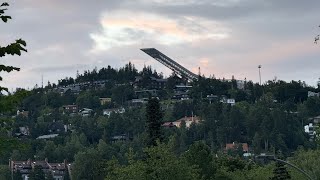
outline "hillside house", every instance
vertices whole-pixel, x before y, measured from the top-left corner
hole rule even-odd
[[[50,124],[48,128],[49,133],[53,133],[57,134],[67,132],[68,128],[68,126],[63,124],[62,122],[54,122]]]
[[[82,109],[78,112],[82,115],[80,116],[86,117],[87,116],[91,116],[93,114],[93,110],[88,108],[84,108]]]
[[[110,117],[111,113],[122,114],[126,111],[125,110],[122,106],[122,108],[118,108],[108,109],[104,109],[103,111],[103,115],[105,115],[109,117]]]
[[[319,94],[320,96],[320,93],[312,92],[313,91],[308,91],[308,97],[316,97],[320,97]]]
[[[42,170],[45,174],[50,174],[52,175],[54,180],[64,180],[65,172],[69,172],[69,177],[71,177],[71,171],[66,171],[71,169],[69,167],[73,164],[67,164],[67,162],[65,161],[61,163],[49,163],[47,158],[43,161],[32,161],[29,159],[26,161],[9,161],[9,166],[12,173],[15,172],[20,172],[23,180],[28,180],[30,174],[35,167],[36,166],[40,166]]]
[[[18,115],[28,118],[29,114],[29,111],[21,110],[22,111],[18,110],[17,111],[17,116],[20,116]]]
[[[175,127],[179,128],[181,127],[184,122],[186,127],[186,128],[190,128],[191,124],[196,123],[194,124],[199,124],[201,121],[199,117],[195,116],[193,117],[184,117],[176,121],[172,122],[167,122],[162,125],[164,127]]]
[[[111,102],[111,98],[99,98],[101,106],[102,105],[104,105]]]
[[[66,114],[74,114],[78,112],[78,106],[76,105],[65,105],[61,108],[63,108],[63,113]]]
[[[247,143],[237,143],[233,142],[233,143],[226,144],[225,149],[225,151],[232,150],[237,150],[239,147],[242,148],[243,152],[245,153],[249,152],[249,147]]]

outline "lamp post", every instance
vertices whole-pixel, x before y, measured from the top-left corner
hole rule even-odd
[[[258,65],[259,72],[259,76],[260,84],[261,86],[261,75],[260,68],[261,70],[261,65]]]
[[[303,174],[310,180],[315,180],[312,177],[303,170],[296,166],[295,165],[283,160],[279,159],[278,159],[273,155],[259,155],[255,157],[265,159],[267,159],[280,162],[284,163],[297,170]]]

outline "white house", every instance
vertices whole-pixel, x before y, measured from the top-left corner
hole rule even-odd
[[[80,114],[84,117],[86,116],[90,116],[92,114],[93,110],[88,108],[84,108],[80,110]]]
[[[123,108],[118,108],[108,109],[104,109],[103,111],[103,115],[105,115],[109,117],[110,117],[111,113],[123,114],[125,111],[126,110],[122,107]]]

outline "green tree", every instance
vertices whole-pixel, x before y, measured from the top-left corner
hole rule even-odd
[[[152,146],[153,144],[153,146],[157,145],[156,141],[162,139],[161,127],[162,121],[162,112],[161,112],[159,100],[155,98],[150,98],[152,99],[149,99],[146,109],[147,127],[148,136],[149,136],[148,144]]]
[[[10,178],[10,174],[11,174],[9,169],[8,166],[4,165],[1,165],[0,168],[0,179],[7,180],[11,179]]]
[[[199,179],[199,176],[198,171],[196,167],[188,164],[184,158],[182,158],[175,156],[170,145],[162,144],[158,144],[158,146],[152,147],[145,150],[149,158],[146,160],[147,170],[146,168],[147,174],[147,179],[158,180],[186,180]]]
[[[65,171],[63,178],[65,180],[70,180],[69,172],[70,171],[66,170]]]
[[[318,165],[319,163],[320,151],[319,149],[313,150],[304,150],[303,148],[299,148],[296,152],[295,150],[294,156],[289,158],[288,161],[293,164],[305,171],[308,174],[315,179],[320,179],[320,166]],[[305,176],[299,172],[294,169],[289,173],[291,173],[293,178],[298,177],[302,177],[299,179],[305,178]],[[300,178],[295,178],[298,179]]]
[[[103,170],[102,162],[103,162],[99,153],[97,150],[90,148],[75,155],[74,167],[73,168],[72,173],[73,179],[82,180],[99,180],[104,178],[105,174]]]
[[[6,46],[0,46],[0,57],[3,57],[8,54],[9,55],[21,55],[21,51],[23,51],[27,52],[26,48],[25,50],[26,43],[24,40],[20,39],[19,39],[12,43]],[[11,20],[11,16],[5,15],[5,11],[7,10],[6,6],[9,6],[9,4],[5,2],[0,5],[0,17],[3,22],[7,23],[10,18]],[[3,64],[0,64],[0,72],[5,71],[5,72],[18,71],[21,69],[16,67],[11,66],[7,66]],[[8,91],[8,89],[0,86],[0,93],[3,89],[4,90]],[[2,77],[0,75],[0,81],[2,81]]]
[[[291,179],[291,175],[290,177],[289,173],[286,168],[284,163],[280,162],[276,162],[276,166],[273,172],[274,176],[270,179],[275,180],[282,180]]]
[[[199,179],[198,171],[196,167],[187,163],[185,159],[180,157],[176,156],[172,150],[171,144],[161,144],[159,142],[157,146],[153,146],[144,150],[148,158],[144,160],[135,160],[131,152],[128,153],[128,165],[120,165],[116,159],[109,161],[107,166],[108,168],[108,174],[106,178],[107,180],[111,179],[126,180],[134,180],[138,179],[145,180],[194,180]]]
[[[214,177],[216,170],[215,164],[213,158],[212,151],[211,153],[210,147],[203,142],[202,141],[198,141],[191,145],[189,149],[185,154],[186,160],[191,166],[194,165],[196,165],[200,170],[200,175],[204,180],[214,178]]]
[[[11,175],[13,176],[12,179],[15,180],[23,180],[22,175],[19,170],[18,172],[17,170],[17,172],[15,172]],[[8,180],[9,180],[9,179],[8,178]]]
[[[41,166],[36,165],[30,174],[29,177],[30,180],[43,180],[45,179],[45,175],[43,171]]]

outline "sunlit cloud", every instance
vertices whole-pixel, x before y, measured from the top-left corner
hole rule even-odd
[[[143,2],[149,2],[161,4],[172,5],[170,6],[176,5],[174,6],[190,4],[197,5],[203,5],[203,4],[219,6],[228,6],[233,5],[240,2],[242,0],[140,0]]]
[[[231,31],[221,23],[204,19],[197,17],[181,17],[173,19],[166,17],[153,14],[144,13],[122,12],[118,12],[110,14],[104,14],[101,18],[100,22],[101,26],[101,31],[89,34],[94,42],[94,46],[91,52],[98,52],[110,49],[110,48],[130,45],[143,43],[143,41],[152,41],[158,44],[167,45],[174,45],[196,41],[207,40],[221,40],[230,37]]]

